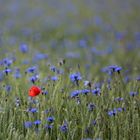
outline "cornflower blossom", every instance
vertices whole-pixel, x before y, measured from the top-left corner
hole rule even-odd
[[[78,87],[79,85],[79,81],[82,80],[81,74],[78,72],[72,74],[71,73],[69,77],[70,79],[74,84],[75,82]]]
[[[61,132],[66,133],[68,130],[68,125],[65,121],[65,123],[59,127]]]
[[[107,72],[110,76],[111,75],[115,72],[120,73],[120,72],[122,69],[122,67],[116,65],[112,65],[107,67],[106,67],[102,69],[103,72]]]
[[[34,75],[29,78],[29,79],[33,84],[39,79],[39,75]]]
[[[97,89],[92,90],[92,93],[96,95],[100,95],[101,93],[101,89],[99,88],[95,88]]]
[[[47,121],[50,123],[54,122],[55,118],[51,116],[47,118]]]
[[[9,68],[5,68],[5,70],[3,70],[3,74],[4,73],[7,75],[13,71]]]
[[[37,71],[37,67],[36,66],[32,66],[32,67],[27,68],[25,72],[28,73],[35,73]]]
[[[19,50],[19,51],[23,53],[27,53],[29,50],[29,48],[27,44],[23,43],[21,45],[20,43]]]
[[[138,93],[138,92],[131,91],[129,94],[131,95],[129,96],[133,96],[133,97],[139,94]]]
[[[30,108],[26,110],[28,111],[26,112],[37,113],[38,111],[38,109],[36,108]]]
[[[40,120],[39,120],[37,120],[32,123],[37,126],[42,123],[41,122]]]
[[[28,121],[27,121],[24,123],[24,127],[27,128],[31,128],[33,124],[32,122]]]

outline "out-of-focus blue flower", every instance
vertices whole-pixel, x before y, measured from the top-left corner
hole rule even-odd
[[[115,35],[116,39],[120,41],[121,40],[123,39],[126,34],[126,32],[116,32]]]
[[[80,58],[80,54],[75,52],[68,52],[65,54],[67,58],[76,58],[74,59],[79,58]]]
[[[69,75],[71,76],[69,76],[71,81],[74,82],[79,82],[77,81],[82,80],[81,74],[78,72],[74,73]]]
[[[133,96],[133,97],[139,94],[138,93],[138,92],[131,91],[129,94],[131,95],[129,96]]]
[[[95,88],[97,89],[92,90],[92,93],[96,95],[100,95],[101,93],[101,89],[99,88]]]
[[[66,133],[68,130],[68,125],[65,121],[65,123],[59,127],[61,132],[62,132]]]
[[[95,125],[94,126],[97,124],[96,120],[93,120],[91,123],[91,125]]]
[[[23,43],[24,44],[20,44],[19,49],[22,53],[27,53],[29,50],[29,48],[27,44]]]
[[[89,103],[88,105],[88,109],[89,111],[93,111],[96,107],[93,103]]]
[[[92,48],[91,49],[91,50],[94,54],[99,55],[106,55],[112,53],[112,47],[108,47],[107,49],[103,50],[98,50],[98,49],[94,47]]]
[[[81,93],[81,90],[75,90],[71,92],[71,98],[73,98],[77,96]]]
[[[37,120],[33,122],[36,126],[37,125],[41,124],[41,121],[39,120]]]
[[[19,79],[17,78],[21,78],[20,69],[16,69],[15,73],[13,74],[14,78]]]
[[[123,110],[124,109],[120,107],[118,108],[117,109],[118,112],[122,112]]]
[[[5,68],[5,70],[3,70],[3,74],[4,73],[7,75],[13,71],[9,68]]]
[[[30,63],[29,60],[25,59],[23,61],[22,59],[22,64],[24,64],[25,65]],[[26,70],[26,72],[27,72],[27,71]]]
[[[57,69],[57,74],[64,74],[64,70],[62,69]]]
[[[4,58],[1,63],[3,65],[6,67],[8,67],[13,63],[13,59],[5,58]]]
[[[28,121],[24,123],[24,127],[27,128],[31,128],[33,124],[32,122]]]
[[[36,55],[32,58],[35,60],[39,60],[37,61],[41,60],[49,58],[48,57],[48,55],[46,54],[40,53],[39,53],[35,54]]]
[[[24,71],[28,73],[33,73],[37,71],[37,67],[35,66],[33,66],[26,69],[28,70]]]
[[[47,95],[48,93],[48,91],[44,90],[46,91],[42,91],[42,93],[43,95]]]
[[[57,70],[57,68],[56,67],[52,65],[51,67],[50,65],[50,70],[54,72],[58,71]]]
[[[87,46],[87,41],[82,39],[82,40],[79,41],[79,46],[83,48],[86,48]]]
[[[111,117],[116,115],[117,113],[117,109],[116,108],[112,109],[114,110],[108,111],[108,115],[111,116]]]
[[[47,121],[50,123],[54,122],[54,120],[55,120],[53,116],[51,116],[47,118]]]
[[[135,79],[138,81],[140,81],[140,76],[139,76]]]
[[[53,81],[57,81],[58,79],[58,77],[56,76],[52,76],[51,79]]]
[[[112,65],[107,67],[106,67],[101,70],[104,72],[106,72],[110,75],[114,74],[112,73],[114,72],[118,72],[119,74],[122,69],[122,67],[116,65]]]
[[[80,93],[85,94],[87,94],[91,91],[88,89],[84,89],[80,91],[82,92]]]
[[[33,75],[35,76],[32,76],[28,79],[33,83],[35,83],[39,78],[39,76],[37,75]]]
[[[120,108],[115,108],[112,110],[108,111],[108,115],[112,117],[113,116],[114,116],[123,111],[125,111],[125,108],[124,108],[118,107]]]
[[[53,125],[51,124],[46,124],[45,127],[47,130],[51,130],[53,127]]]
[[[6,85],[5,88],[6,92],[10,92],[12,90],[12,86],[8,85]]]
[[[102,82],[98,82],[94,84],[94,88],[101,88],[103,83]]]
[[[30,108],[26,110],[29,112],[34,113],[38,112],[38,109],[36,108]]]

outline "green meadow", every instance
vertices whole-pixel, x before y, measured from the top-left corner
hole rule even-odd
[[[111,0],[104,1],[100,0],[79,0],[75,1],[61,0],[27,0],[21,1],[15,0],[9,1],[0,0],[0,79],[0,140],[140,140],[140,26],[140,2],[136,0],[119,1]],[[41,93],[31,96],[30,93],[31,87],[38,87]]]

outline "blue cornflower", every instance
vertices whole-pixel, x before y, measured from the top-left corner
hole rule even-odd
[[[12,70],[8,68],[5,68],[5,70],[3,70],[3,74],[4,73],[7,75],[12,72]]]
[[[87,41],[83,39],[82,38],[79,42],[79,46],[83,48],[86,48],[87,46]]]
[[[60,126],[60,131],[65,133],[66,132],[68,131],[68,124],[65,122],[64,124]]]
[[[28,121],[24,123],[24,127],[27,128],[31,128],[33,124],[32,122]]]
[[[108,66],[108,69],[112,71],[113,72],[118,72],[119,73],[122,69],[122,67],[115,65],[110,65],[112,66]]]
[[[124,109],[120,107],[118,108],[117,109],[118,112],[122,112],[123,110]]]
[[[81,92],[81,90],[75,90],[71,92],[71,98],[78,96]]]
[[[14,73],[13,77],[14,75],[14,78],[18,79],[21,78],[21,74],[17,72],[18,73]]]
[[[27,68],[26,72],[29,73],[34,73],[37,69],[37,67],[36,66],[32,66],[32,67]]]
[[[35,76],[32,76],[28,79],[33,83],[35,83],[39,78],[39,76],[37,75],[33,75]]]
[[[55,120],[54,117],[51,116],[47,118],[47,120],[50,124],[51,123]]]
[[[57,68],[56,67],[52,65],[51,67],[50,65],[50,70],[54,72],[56,72]]]
[[[41,124],[41,121],[39,120],[37,120],[33,122],[36,126],[37,125]]]
[[[93,120],[91,123],[91,125],[95,125],[94,126],[97,124],[96,120]]]
[[[38,109],[36,108],[30,108],[26,111],[33,113],[39,112],[38,111]]]
[[[42,91],[43,96],[44,95],[47,95],[48,93],[48,91]]]
[[[53,127],[53,125],[51,124],[46,124],[45,127],[47,130],[51,130]]]
[[[99,88],[95,88],[97,89],[92,90],[92,93],[96,95],[100,95],[101,93],[101,89]]]
[[[140,81],[140,76],[139,76],[135,79],[138,81]]]
[[[53,81],[57,81],[58,79],[58,77],[56,76],[52,76],[51,79]]]
[[[84,89],[80,91],[82,92],[80,93],[85,94],[87,94],[91,91],[88,89]]]
[[[21,78],[20,69],[16,69],[15,73],[13,75],[16,79]]]
[[[48,55],[46,54],[41,53],[37,53],[34,57],[34,60],[41,60],[49,58],[48,57]]]
[[[71,81],[75,83],[76,83],[77,87],[79,84],[79,82],[78,84],[79,80],[82,80],[81,74],[78,72],[74,73],[69,75],[71,76],[69,76]]]
[[[20,44],[19,49],[22,53],[26,53],[30,50],[29,49],[28,45],[24,43],[25,44]]]
[[[108,115],[111,116],[115,116],[117,113],[117,109],[116,108],[112,109],[114,110],[108,111]]]
[[[13,62],[13,60],[8,58],[4,58],[2,61],[2,65],[7,66],[5,67],[9,67]]]
[[[107,67],[106,67],[102,69],[103,72],[107,72],[110,76],[111,75],[115,72],[121,73],[120,72],[122,69],[122,67],[116,65],[112,65]]]
[[[94,110],[96,106],[92,103],[89,103],[88,105],[88,109],[89,111],[93,111]]]
[[[134,96],[138,95],[138,92],[131,91],[129,94],[134,97]]]
[[[8,85],[6,85],[5,88],[6,92],[10,92],[12,90],[12,86]]]

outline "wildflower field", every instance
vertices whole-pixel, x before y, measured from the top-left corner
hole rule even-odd
[[[8,1],[0,0],[0,93],[0,140],[140,140],[140,13],[140,0],[105,0],[107,1],[99,0],[59,0],[23,0],[25,1],[14,0]]]

